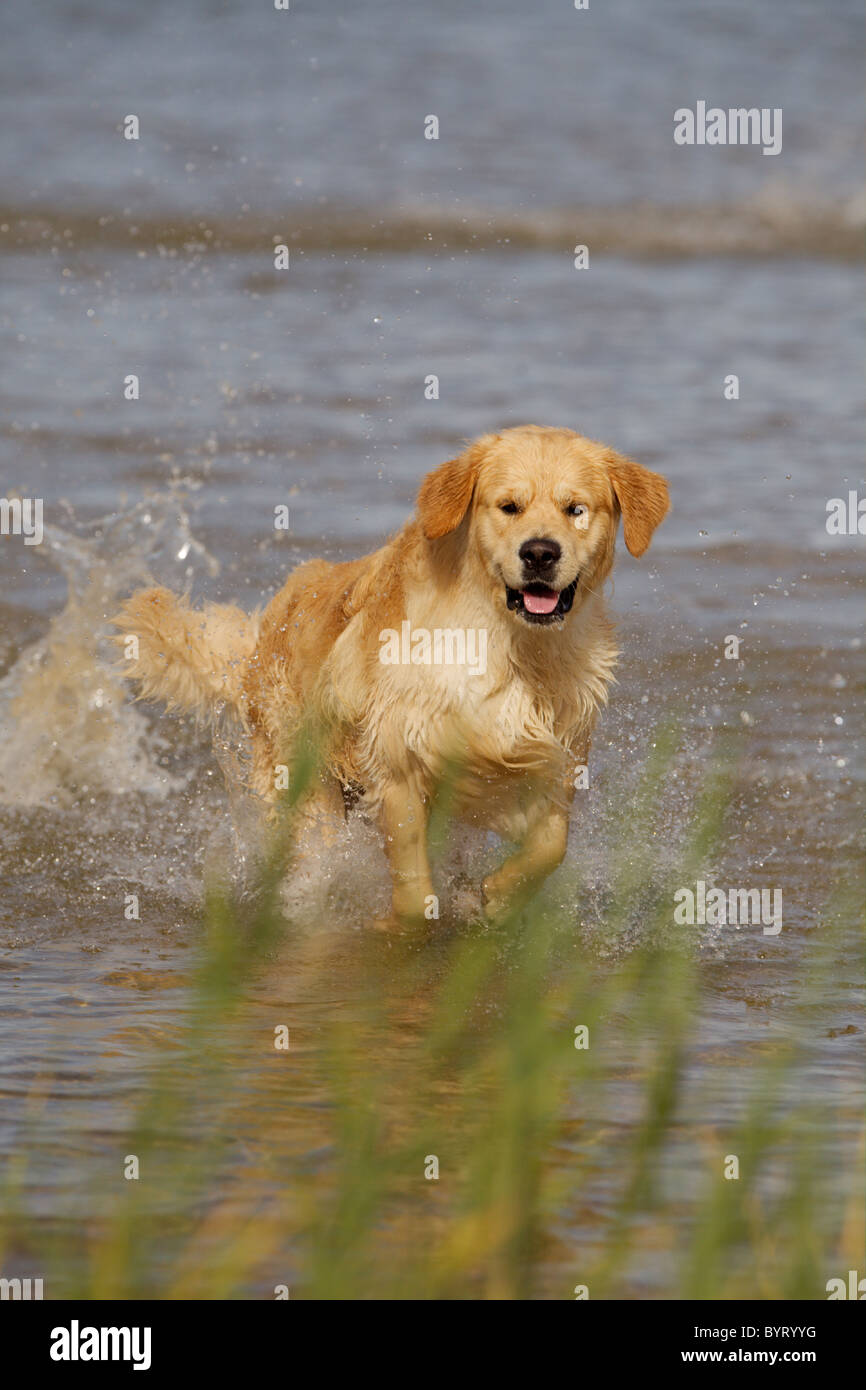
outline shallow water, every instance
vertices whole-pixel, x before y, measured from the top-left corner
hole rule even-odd
[[[244,880],[251,831],[206,737],[190,725],[128,702],[105,624],[119,599],[149,574],[199,595],[261,605],[301,557],[359,555],[404,521],[421,475],[482,429],[529,421],[574,425],[666,473],[674,510],[641,563],[620,554],[611,602],[621,621],[622,671],[592,752],[591,789],[572,828],[569,864],[552,885],[594,970],[630,944],[605,938],[605,907],[623,809],[661,719],[681,722],[680,750],[659,812],[658,871],[676,862],[714,735],[736,729],[742,757],[713,883],[784,890],[784,930],[703,929],[707,992],[691,1056],[684,1118],[725,1127],[749,1096],[756,1059],[784,1036],[803,987],[806,955],[839,888],[858,880],[862,851],[862,556],[855,537],[827,535],[826,502],[862,485],[862,279],[856,260],[863,210],[852,167],[860,123],[853,57],[863,24],[854,4],[835,4],[830,21],[805,2],[694,7],[678,0],[577,14],[560,5],[296,6],[278,42],[279,16],[219,3],[155,4],[116,15],[107,0],[52,10],[17,10],[5,43],[0,128],[9,157],[0,220],[0,312],[9,342],[0,433],[4,493],[44,498],[45,543],[0,536],[0,1158],[26,1154],[34,1206],[46,1228],[89,1213],[82,1192],[122,1134],[157,1042],[172,1042],[186,1016],[204,882],[215,868]],[[349,1016],[367,975],[362,922],[381,909],[386,882],[373,831],[355,825],[329,860],[286,891],[295,921],[323,920],[330,945],[314,971],[288,954],[256,988],[251,1008],[281,1004],[315,1050],[331,1021]],[[863,981],[852,921],[841,928],[838,972],[810,1013],[811,1045],[795,1084],[834,1113],[819,1142],[824,1159],[851,1185],[863,1084]],[[622,1057],[608,1112],[582,1122],[561,1162],[593,1175],[580,1209],[564,1212],[558,1238],[569,1249],[601,1237],[610,1197],[591,1136],[628,1135],[641,1069]],[[784,106],[785,150],[677,150],[670,135],[672,109],[704,95],[720,104]],[[470,914],[490,844],[473,840],[447,861],[442,892]],[[315,1096],[300,1085],[285,1120],[315,1166]],[[662,1256],[634,1266],[629,1295],[665,1293]],[[257,1182],[253,1121],[237,1142],[240,1179]],[[128,110],[140,113],[144,135],[133,147],[117,131]],[[286,239],[292,269],[274,272],[270,247]],[[428,110],[443,122],[438,144],[419,136]],[[273,532],[274,506],[291,506],[289,537]],[[552,1246],[545,1277],[556,1295],[561,1253]],[[591,245],[590,270],[572,269],[577,242]],[[123,400],[123,377],[140,375],[141,400]],[[140,897],[140,921],[123,917],[127,893]],[[740,400],[723,399],[729,372],[740,376]],[[440,376],[440,400],[424,400],[427,374]],[[723,658],[728,635],[741,637],[740,661]],[[421,1027],[423,1006],[409,996],[406,1016]]]

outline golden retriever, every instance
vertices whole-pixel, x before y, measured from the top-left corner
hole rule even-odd
[[[424,478],[415,517],[376,553],[344,564],[313,560],[296,569],[259,617],[217,604],[196,612],[164,587],[134,593],[114,621],[136,657],[127,667],[142,696],[201,713],[230,708],[252,736],[252,785],[271,801],[285,781],[299,729],[310,716],[326,742],[326,763],[308,799],[312,807],[344,815],[344,795],[355,789],[380,822],[392,879],[392,914],[382,925],[415,924],[439,913],[428,862],[426,824],[433,792],[446,774],[459,818],[497,831],[518,847],[482,885],[487,914],[493,918],[534,889],[565,857],[570,807],[599,709],[605,702],[617,655],[601,589],[612,568],[619,517],[630,554],[641,557],[669,508],[668,485],[660,475],[569,429],[525,426],[483,436]]]

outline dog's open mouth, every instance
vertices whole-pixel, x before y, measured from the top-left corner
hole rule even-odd
[[[571,609],[578,581],[577,577],[568,587],[560,591],[536,583],[530,584],[522,589],[515,589],[506,585],[507,609],[519,612],[527,622],[538,624],[550,624],[563,618]]]

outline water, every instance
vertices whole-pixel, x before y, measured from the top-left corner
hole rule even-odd
[[[574,11],[564,4],[295,4],[289,14],[206,0],[133,7],[86,1],[18,8],[7,18],[0,106],[5,175],[0,216],[0,309],[5,339],[0,487],[45,501],[45,544],[0,538],[0,882],[0,1159],[26,1148],[44,1221],[69,1211],[103,1136],[121,1133],[153,1041],[173,1036],[184,1016],[204,882],[214,864],[243,876],[252,833],[205,734],[129,701],[115,668],[105,618],[148,572],[192,594],[262,605],[299,558],[359,555],[405,520],[421,476],[476,432],[527,421],[573,425],[668,475],[674,510],[641,563],[621,553],[613,587],[624,652],[620,679],[593,750],[592,790],[571,842],[591,891],[578,902],[567,873],[554,885],[593,961],[605,959],[604,901],[624,791],[635,782],[658,718],[675,712],[684,729],[658,862],[677,852],[712,735],[733,727],[746,742],[716,883],[784,889],[783,933],[705,932],[712,986],[690,1068],[695,1095],[731,1115],[749,1088],[753,1055],[782,1031],[785,1006],[799,996],[805,951],[835,890],[858,873],[863,764],[859,736],[863,570],[856,537],[827,535],[826,502],[862,485],[862,198],[854,163],[860,138],[859,7],[845,0],[819,10],[798,0],[693,7],[681,0]],[[325,979],[279,971],[260,988],[323,1026],[352,1006],[361,920],[379,910],[387,886],[372,832],[354,826],[327,867],[286,890],[296,914],[324,914],[334,942]],[[845,1172],[862,1088],[862,980],[853,943],[835,988],[822,996],[804,1087],[836,1109],[823,1145]],[[675,147],[672,113],[697,101],[784,108],[784,152]],[[468,907],[490,845],[470,843],[449,867],[446,891]],[[52,1115],[52,1144],[29,1135],[36,1081]],[[291,535],[272,529],[278,504],[291,506]],[[290,246],[291,269],[274,271],[272,246]],[[119,133],[127,113],[141,119],[139,143]],[[440,116],[440,141],[422,139],[427,114]],[[141,399],[124,400],[123,378],[139,375]],[[728,634],[742,638],[739,662],[723,659]],[[590,270],[571,265],[577,243],[590,246]],[[140,921],[123,917],[127,893],[140,896]],[[440,400],[424,399],[427,374],[440,376]],[[740,377],[739,400],[722,395],[728,373]],[[664,1289],[636,1273],[635,1289]]]

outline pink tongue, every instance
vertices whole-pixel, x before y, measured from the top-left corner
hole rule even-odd
[[[535,593],[525,590],[522,594],[526,611],[533,614],[549,614],[553,612],[559,602],[559,592],[549,590],[543,593]]]

